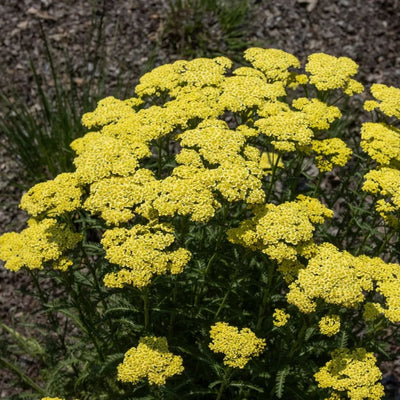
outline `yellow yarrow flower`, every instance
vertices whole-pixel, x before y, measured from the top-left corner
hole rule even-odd
[[[125,140],[115,138],[96,132],[90,132],[83,137],[71,142],[71,148],[76,151],[77,155],[74,160],[76,168],[75,176],[80,184],[89,184],[114,175],[119,176],[123,176],[132,175],[139,166],[139,160],[146,156],[150,156],[151,152],[148,146],[142,142],[134,143],[130,143]]]
[[[348,57],[336,57],[322,53],[314,53],[309,56],[305,69],[310,73],[309,82],[317,87],[317,89],[322,91],[342,88],[350,93],[350,94],[362,92],[363,86],[350,78],[358,72],[358,65]]]
[[[65,212],[71,212],[76,210],[81,207],[81,199],[83,192],[74,173],[61,173],[53,180],[51,180],[37,184],[31,188],[28,192],[23,195],[21,199],[20,207],[28,212],[31,216],[35,217],[39,216],[54,217]]]
[[[367,302],[364,306],[363,318],[367,321],[373,321],[379,318],[379,316],[383,314],[383,310],[380,304],[378,303]]]
[[[384,394],[384,390],[383,386],[380,382],[382,375],[379,369],[376,365],[376,359],[374,355],[362,348],[358,348],[352,351],[348,349],[341,349],[335,350],[332,354],[332,359],[314,375],[319,387],[324,388],[331,388],[338,396],[347,395],[349,399],[358,400],[366,399],[375,400],[381,399]]]
[[[257,338],[255,334],[248,328],[244,328],[239,331],[237,327],[231,326],[227,323],[223,322],[218,322],[211,327],[210,334],[212,341],[209,345],[210,349],[215,352],[224,354],[224,364],[234,368],[244,368],[251,358],[259,356],[266,346],[265,340]]]
[[[310,127],[315,128],[319,130],[324,130],[329,129],[331,123],[336,119],[341,118],[342,114],[338,108],[334,106],[329,106],[325,103],[317,99],[299,98],[292,101],[292,106],[298,110],[302,111],[308,118]]]
[[[369,171],[365,176],[365,181],[362,188],[365,192],[375,195],[378,199],[376,207],[377,210],[380,214],[390,225],[395,226],[399,224],[397,213],[400,208],[400,170],[386,167],[382,167],[382,168]]]
[[[121,118],[125,118],[136,113],[131,107],[141,105],[142,101],[140,99],[136,99],[132,98],[127,101],[120,100],[111,96],[103,99],[98,102],[96,109],[92,112],[87,113],[83,115],[82,120],[83,125],[89,128],[100,127],[110,123],[115,122]]]
[[[330,171],[336,166],[343,166],[347,163],[351,156],[352,152],[350,148],[346,145],[344,141],[338,138],[332,138],[328,139],[318,140],[313,140],[311,144],[312,153],[315,153],[315,163],[318,168],[321,172],[325,172]]]
[[[163,275],[169,272],[172,274],[177,274],[182,272],[184,266],[189,262],[191,255],[186,249],[180,248],[174,251],[166,251],[174,242],[173,228],[165,224],[142,225],[138,224],[129,229],[123,228],[116,228],[108,230],[104,233],[101,242],[106,252],[105,258],[111,262],[122,267],[118,272],[108,273],[104,278],[104,282],[107,287],[114,287],[121,288],[126,284],[141,288],[150,284],[151,280],[154,275]]]
[[[46,263],[50,263],[55,269],[64,269],[72,263],[64,258],[64,253],[69,250],[74,248],[82,238],[81,234],[72,232],[66,225],[60,223],[54,219],[49,218],[38,221],[32,218],[28,222],[28,228],[24,229],[21,233],[12,232],[3,234],[0,238],[0,259],[4,260],[6,268],[13,271],[17,271],[24,267],[31,269],[43,269]]]
[[[262,79],[256,76],[239,76],[227,77],[221,86],[222,90],[222,94],[218,100],[221,105],[226,109],[235,112],[245,111],[254,107],[256,108],[260,107],[265,103],[266,99],[276,100],[279,97],[285,96],[286,94],[285,88],[282,82],[276,82],[271,84],[266,82],[265,77]]]
[[[255,125],[263,135],[271,137],[272,141],[271,142],[275,149],[282,152],[289,152],[296,151],[298,146],[306,146],[310,144],[314,134],[309,125],[309,119],[305,113],[298,111],[287,110],[289,111],[282,111],[274,115],[259,119],[255,123]]]
[[[336,334],[340,331],[340,316],[336,315],[329,315],[321,318],[319,322],[319,329],[321,333],[327,336],[332,336]]]
[[[132,175],[121,177],[114,177],[104,178],[99,181],[92,183],[89,195],[84,203],[84,208],[93,215],[99,214],[105,220],[108,225],[118,225],[122,223],[130,221],[137,213],[140,213],[140,208],[135,211],[134,206],[139,206],[146,200],[153,197],[153,186],[155,179],[153,172],[147,169],[139,169]]]
[[[239,227],[230,229],[227,232],[228,240],[233,243],[242,245],[253,250],[260,250],[280,263],[286,260],[296,261],[299,248],[304,244],[312,239],[315,228],[314,224],[323,223],[325,217],[330,217],[334,214],[316,199],[300,195],[296,201],[283,203],[277,206],[273,204],[268,204],[254,208],[255,216],[251,219],[242,221]]]
[[[290,76],[289,67],[300,68],[300,61],[293,55],[278,49],[249,48],[244,53],[244,58],[252,64],[257,69],[263,72],[269,82],[281,81],[286,83]]]
[[[64,399],[56,397],[45,397],[40,400],[64,400]]]
[[[166,384],[166,379],[174,375],[181,374],[184,369],[182,365],[182,358],[169,352],[166,337],[150,337],[146,336],[141,338],[137,347],[133,347],[125,353],[123,363],[118,365],[118,380],[131,383],[136,385],[142,378],[147,378],[150,384],[160,386]]]
[[[273,316],[273,325],[277,327],[280,327],[285,326],[288,321],[290,317],[290,314],[286,313],[283,309],[277,309],[277,307],[274,311]]]
[[[368,111],[372,111],[373,109],[377,108],[384,114],[390,117],[400,118],[400,89],[391,86],[387,86],[382,84],[373,84],[371,87],[371,92],[377,101],[366,101],[364,105],[364,109]]]
[[[341,252],[333,245],[329,243],[323,243],[318,248],[317,254],[310,259],[306,268],[300,270],[296,281],[289,285],[290,290],[287,294],[287,301],[297,306],[302,313],[309,313],[316,310],[316,299],[323,299],[326,303],[339,305],[350,308],[355,307],[365,299],[365,293],[373,289],[373,278],[368,272],[363,270],[363,264],[364,260],[353,256],[347,252]]]
[[[381,123],[366,122],[362,124],[361,131],[361,147],[371,158],[375,160],[378,164],[388,166],[392,163],[400,163],[400,130],[392,126]]]

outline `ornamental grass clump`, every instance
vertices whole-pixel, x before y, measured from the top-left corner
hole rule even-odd
[[[379,364],[390,358],[389,345],[399,339],[400,305],[399,225],[400,208],[399,109],[400,89],[379,85],[371,86],[372,99],[363,104],[373,119],[355,128],[354,122],[363,110],[357,105],[364,87],[355,78],[358,67],[351,59],[318,53],[310,55],[303,71],[296,57],[281,50],[252,48],[243,53],[247,64],[236,69],[227,57],[176,62],[156,68],[142,77],[132,98],[123,100],[107,97],[81,119],[89,132],[72,142],[75,170],[34,186],[22,198],[20,206],[30,214],[29,226],[20,233],[5,233],[0,239],[0,256],[9,270],[27,270],[48,321],[35,332],[40,358],[36,358],[42,372],[35,383],[15,362],[13,341],[22,345],[29,340],[7,328],[7,353],[0,359],[40,396],[62,396],[67,399],[177,399],[367,399],[381,399],[384,395]],[[43,334],[50,331],[52,335],[44,341]]]

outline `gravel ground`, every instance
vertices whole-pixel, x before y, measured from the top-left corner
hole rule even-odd
[[[97,38],[91,31],[93,24],[103,23],[104,33],[99,42],[101,53],[107,61],[102,67],[107,71],[105,85],[111,91],[119,79],[130,84],[125,88],[129,95],[141,75],[155,66],[182,58],[176,36],[163,34],[168,24],[166,17],[169,9],[167,0],[94,0],[90,1],[62,0],[1,0],[0,6],[0,89],[11,98],[16,94],[34,108],[37,100],[30,64],[30,59],[48,87],[53,85],[50,68],[41,37],[41,26],[49,41],[57,68],[64,70],[70,64],[78,85],[85,77],[88,70],[95,68],[95,64],[87,61],[94,58]],[[324,52],[337,56],[349,56],[360,65],[360,80],[365,83],[377,82],[400,87],[400,2],[396,0],[252,0],[245,40],[251,45],[280,48],[294,54],[303,62],[311,52]],[[17,208],[22,190],[17,184],[23,183],[23,173],[12,155],[0,145],[0,233],[22,230],[27,216]],[[24,274],[13,274],[0,267],[0,319],[10,324],[26,312],[31,312],[34,303],[30,297],[18,294],[18,290],[27,283]],[[227,48],[215,17],[205,13],[203,21],[210,42],[210,48],[224,53]],[[12,376],[6,371],[0,369],[0,399],[19,392],[11,386]],[[385,365],[385,372],[399,376],[399,360]],[[5,139],[0,131],[0,144],[5,144]],[[177,29],[184,23],[184,19],[176,22]],[[187,13],[184,18],[194,18],[193,14]]]

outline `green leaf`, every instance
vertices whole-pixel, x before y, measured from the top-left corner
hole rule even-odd
[[[277,373],[276,380],[275,392],[278,398],[282,398],[283,395],[286,378],[288,375],[290,371],[290,366],[289,368],[288,366],[283,369],[282,369]]]

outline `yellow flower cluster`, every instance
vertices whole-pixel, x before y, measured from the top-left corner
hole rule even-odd
[[[103,99],[98,102],[97,107],[95,111],[84,114],[82,118],[82,122],[86,127],[91,128],[101,126],[118,121],[121,118],[125,118],[130,116],[134,114],[135,112],[132,107],[141,105],[143,100],[130,98],[128,101],[123,101],[110,96]]]
[[[83,137],[78,139],[71,143],[71,148],[76,151],[78,156],[73,160],[76,167],[76,177],[81,184],[88,184],[112,176],[126,176],[134,173],[138,167],[140,159],[151,154],[149,147],[140,142],[132,143],[105,135],[98,132],[90,132]]]
[[[356,400],[361,400],[365,399],[376,400],[383,398],[384,390],[383,386],[380,382],[382,375],[379,369],[376,365],[376,359],[374,355],[368,352],[363,348],[358,348],[352,351],[348,349],[341,349],[335,350],[332,354],[332,359],[314,375],[319,387],[324,388],[331,388],[336,396],[330,398],[340,398],[347,395],[349,399]]]
[[[341,252],[333,245],[329,243],[324,243],[317,247],[316,253],[309,260],[307,266],[299,270],[297,279],[289,285],[289,291],[286,296],[288,302],[297,306],[302,313],[309,313],[315,311],[317,306],[317,299],[322,299],[327,303],[352,308],[358,307],[365,299],[366,293],[374,291],[379,294],[385,299],[385,304],[379,307],[379,312],[392,322],[400,322],[400,283],[398,279],[400,272],[400,264],[389,264],[378,258],[372,258],[363,255],[356,257],[345,251]]]
[[[339,109],[335,106],[329,106],[325,103],[317,99],[299,98],[292,101],[292,106],[298,110],[300,110],[307,116],[308,120],[308,124],[310,128],[315,128],[319,130],[324,130],[329,129],[331,123],[336,119],[341,118],[342,115]]]
[[[361,146],[366,153],[380,165],[388,166],[393,163],[400,165],[400,130],[392,126],[381,123],[365,122],[361,128]]]
[[[332,336],[336,334],[340,331],[340,316],[336,315],[329,315],[321,318],[319,322],[319,328],[321,333],[327,336]]]
[[[139,382],[142,378],[147,378],[150,384],[159,386],[165,384],[168,377],[182,373],[183,369],[181,357],[173,354],[168,351],[168,344],[165,337],[146,337],[141,338],[137,347],[133,347],[125,353],[123,363],[119,364],[118,369],[118,380],[135,384]]]
[[[263,72],[269,82],[281,81],[286,83],[290,76],[290,72],[288,70],[290,67],[299,68],[300,64],[299,60],[294,56],[288,53],[278,49],[249,48],[251,49],[246,50],[243,57],[252,64],[257,69]]]
[[[124,284],[132,285],[136,287],[141,288],[148,285],[154,275],[165,275],[168,271],[172,274],[177,274],[181,272],[190,259],[190,252],[182,248],[172,251],[166,251],[174,242],[173,229],[165,224],[155,224],[143,225],[137,224],[130,229],[122,228],[116,228],[107,230],[104,234],[101,242],[106,252],[105,258],[111,262],[122,267],[117,273],[108,273],[104,278],[104,282],[107,287],[113,287],[122,288]]]
[[[325,217],[332,217],[333,212],[327,208],[316,199],[300,195],[296,201],[283,203],[277,206],[273,204],[268,204],[254,208],[254,212],[255,216],[251,219],[242,221],[238,228],[233,228],[227,231],[228,240],[236,244],[240,244],[255,250],[260,250],[280,263],[286,260],[291,260],[296,261],[299,249],[303,245],[312,240],[315,228],[314,224],[323,223]]]
[[[369,171],[365,176],[365,181],[363,185],[363,190],[369,193],[373,194],[379,198],[376,205],[376,209],[387,222],[395,227],[399,223],[397,214],[400,209],[400,170],[387,167],[382,168]]]
[[[231,326],[227,323],[223,322],[218,322],[211,327],[210,334],[212,341],[209,345],[210,349],[215,352],[224,354],[224,364],[231,367],[238,368],[243,368],[249,362],[251,358],[258,356],[265,349],[266,344],[264,339],[260,339],[248,328],[244,328],[239,331],[237,327]]]
[[[298,98],[292,101],[292,106],[297,110],[292,110],[287,103],[278,101],[264,103],[261,107],[258,114],[262,117],[255,122],[255,126],[259,129],[261,133],[273,139],[271,142],[275,149],[282,152],[299,151],[305,151],[310,145],[314,136],[314,130],[324,130],[329,129],[331,123],[336,119],[341,117],[341,112],[336,106],[329,106],[325,103],[317,99]],[[336,164],[341,165],[347,161],[347,152],[349,151],[343,141],[340,146],[340,139],[326,139],[331,141],[337,148],[326,155],[339,153],[341,159],[346,160]],[[344,149],[346,149],[346,156],[342,156]],[[313,139],[313,143],[320,142]]]
[[[345,93],[352,96],[355,93],[361,93],[364,89],[363,85],[350,77],[354,76],[358,70],[358,65],[353,61],[346,57],[336,57],[322,53],[316,53],[309,56],[305,69],[310,73],[309,82],[315,85],[317,89],[322,91],[342,88]]]
[[[376,205],[376,209],[387,223],[396,228],[399,224],[400,196],[400,130],[394,126],[383,123],[366,122],[362,125],[361,132],[362,138],[361,145],[364,151],[379,164],[378,168],[370,171],[365,175],[365,181],[363,186],[363,190],[374,195],[378,198]],[[385,116],[400,118],[400,109],[399,105],[400,97],[400,89],[379,84],[374,84],[371,88],[371,92],[376,99],[380,101],[366,101],[364,105],[365,109],[371,111],[377,107]]]
[[[315,153],[315,163],[318,168],[321,172],[331,171],[334,166],[344,166],[350,158],[352,153],[351,149],[346,145],[344,141],[338,138],[330,138],[332,139],[313,140],[311,144],[312,152]]]
[[[93,215],[99,215],[106,221],[107,225],[118,225],[122,223],[127,222],[135,216],[135,212],[141,214],[140,206],[144,201],[153,196],[153,186],[156,181],[153,172],[147,169],[138,169],[135,173],[129,176],[120,177],[114,176],[95,182],[91,185],[89,195],[84,203],[83,207]],[[138,205],[137,211],[133,208]]]
[[[304,112],[289,110],[287,111],[283,111],[265,118],[261,118],[255,122],[255,126],[259,128],[261,133],[272,138],[272,144],[276,150],[283,152],[288,152],[295,151],[300,146],[306,146],[310,144],[313,137],[313,132],[309,125],[309,120]]]
[[[32,217],[40,217],[44,216],[48,217],[52,217],[63,214],[65,212],[71,212],[77,210],[81,205],[81,199],[83,192],[74,173],[62,173],[53,180],[37,184],[31,188],[28,192],[23,195],[21,200],[20,207],[28,212]]]
[[[364,306],[363,318],[367,321],[373,321],[379,318],[379,316],[383,314],[383,310],[380,304],[378,303],[367,302]]]
[[[365,102],[364,107],[367,111],[371,111],[377,107],[381,112],[390,117],[400,118],[400,89],[393,87],[389,87],[385,85],[381,84],[373,84],[371,87],[371,93],[378,101],[371,100]]]
[[[65,270],[73,262],[64,255],[67,251],[75,247],[77,243],[81,241],[82,235],[71,231],[68,227],[60,223],[55,219],[48,218],[40,221],[33,219],[28,220],[28,228],[24,229],[21,233],[6,233],[0,237],[0,258],[6,260],[5,267],[10,270],[17,271],[23,267],[31,269],[43,269],[46,263],[50,263],[55,269]]]
[[[273,315],[273,322],[274,326],[279,327],[285,326],[290,317],[290,314],[286,313],[284,310],[280,309],[275,309]]]

